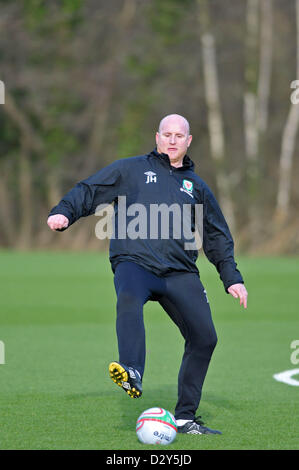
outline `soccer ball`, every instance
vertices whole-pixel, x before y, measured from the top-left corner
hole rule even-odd
[[[166,445],[173,442],[177,433],[177,425],[174,416],[168,411],[162,408],[156,407],[145,410],[137,419],[136,428],[137,437],[142,444],[159,444]]]

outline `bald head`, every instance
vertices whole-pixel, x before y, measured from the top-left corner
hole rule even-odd
[[[157,149],[159,153],[164,153],[168,155],[172,166],[179,167],[183,165],[183,159],[192,140],[192,136],[190,134],[190,127],[187,119],[180,115],[176,114],[172,114],[164,117],[159,124],[159,129],[156,135],[156,139]]]
[[[185,128],[185,132],[189,137],[190,133],[190,127],[189,123],[186,118],[178,114],[171,114],[166,116],[160,121],[159,128],[158,132],[162,132],[163,126],[169,124],[178,124]]]

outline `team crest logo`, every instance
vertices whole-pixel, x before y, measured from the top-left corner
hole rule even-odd
[[[183,182],[183,188],[187,190],[187,191],[192,193],[193,187],[193,183],[190,181],[184,179]]]
[[[181,187],[180,190],[186,193],[193,198],[192,192],[193,190],[193,182],[192,182],[188,180],[184,179]]]

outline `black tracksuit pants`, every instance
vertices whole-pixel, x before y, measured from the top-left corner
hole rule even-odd
[[[159,277],[133,262],[125,261],[119,263],[116,268],[114,280],[117,297],[117,331],[119,354],[119,361],[124,364],[136,368],[143,377],[145,362],[145,333],[143,317],[143,306],[149,300],[158,301],[163,308],[179,328],[185,340],[185,348],[178,378],[178,400],[176,405],[175,414],[176,419],[193,419],[200,401],[203,384],[212,354],[217,342],[217,338],[211,315],[209,304],[202,284],[198,275],[194,273],[182,273]]]

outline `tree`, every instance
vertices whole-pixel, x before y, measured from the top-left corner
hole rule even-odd
[[[291,101],[288,115],[285,124],[282,135],[281,148],[279,164],[279,176],[275,215],[276,221],[279,225],[285,222],[289,214],[290,209],[291,191],[292,170],[295,147],[299,123],[299,104],[293,104]],[[299,78],[299,0],[296,0],[296,41],[297,45],[296,64],[296,78]]]
[[[219,88],[219,83],[217,67],[215,40],[210,28],[210,17],[207,0],[198,0],[198,14],[200,30],[200,36],[202,52],[202,57],[206,103],[208,114],[208,127],[209,131],[211,156],[214,162],[215,167],[217,190],[221,207],[227,219],[233,233],[235,229],[235,218],[230,189],[228,174],[226,169],[227,165],[225,158],[225,140]]]

